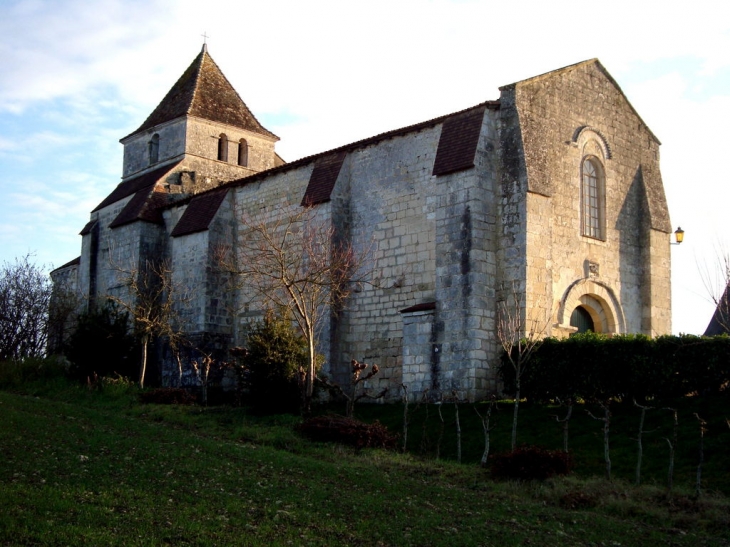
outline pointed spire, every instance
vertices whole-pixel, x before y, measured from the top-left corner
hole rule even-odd
[[[189,115],[240,128],[270,137],[278,138],[262,126],[248,108],[230,83],[208,53],[205,42],[199,54],[146,120],[133,134],[149,129],[155,126],[183,116]]]

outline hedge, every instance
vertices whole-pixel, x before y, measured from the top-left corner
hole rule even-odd
[[[720,392],[727,389],[730,382],[730,336],[703,337],[687,335],[652,338],[642,335],[615,335],[610,337],[586,332],[566,339],[547,338],[540,342],[524,370],[521,385],[521,396],[540,401],[572,398],[593,399],[622,398],[637,399],[674,397],[695,393],[700,394]],[[514,371],[504,353],[500,369],[506,393],[514,393]]]

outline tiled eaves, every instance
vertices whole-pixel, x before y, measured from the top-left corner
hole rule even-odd
[[[438,145],[432,173],[435,177],[474,167],[477,147],[485,110],[476,108],[452,117],[444,121]]]
[[[306,191],[300,206],[310,207],[330,200],[331,193],[334,187],[346,155],[346,151],[342,151],[328,156],[321,157],[316,160]]]
[[[79,234],[79,235],[83,236],[89,234],[92,230],[94,226],[94,225],[99,221],[95,219],[90,221],[82,228],[82,229]]]
[[[96,208],[92,210],[92,213],[101,209],[133,194],[157,182],[179,165],[181,161],[166,165],[120,183]]]
[[[227,194],[227,189],[218,189],[204,194],[199,194],[193,197],[180,219],[171,233],[171,237],[177,237],[207,230],[213,218]]]
[[[157,224],[164,224],[161,209],[166,202],[166,194],[161,191],[156,191],[155,183],[138,191],[131,200],[127,203],[119,214],[112,222],[109,227],[113,229],[139,220]]]
[[[51,275],[59,271],[69,267],[74,266],[80,265],[81,259],[81,257],[79,256],[49,272]]]
[[[200,195],[221,188],[232,188],[246,185],[251,183],[260,182],[268,177],[282,173],[311,164],[321,158],[333,156],[340,153],[346,154],[355,150],[371,146],[380,142],[430,128],[442,123],[451,117],[474,110],[498,110],[501,102],[497,101],[488,101],[460,111],[405,127],[383,133],[326,151],[299,159],[281,166],[272,168],[244,178],[230,181],[214,189],[208,190]],[[170,205],[180,205],[188,202],[195,196],[188,196]]]

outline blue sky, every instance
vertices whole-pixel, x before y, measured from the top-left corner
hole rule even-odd
[[[287,161],[497,98],[500,86],[594,57],[601,59],[647,124],[662,142],[662,172],[673,224],[686,230],[685,244],[672,248],[674,332],[702,333],[714,309],[700,275],[701,266],[716,264],[718,249],[729,250],[727,220],[730,186],[724,165],[730,141],[725,125],[730,117],[730,3],[702,0],[692,2],[616,0],[608,3],[578,1],[372,0],[368,2],[209,0],[205,2],[160,0],[0,0],[0,262],[29,253],[51,269],[79,255],[81,231],[91,210],[120,182],[122,148],[118,140],[138,127],[200,50],[203,32],[207,33],[210,53],[259,120],[282,139],[276,148]]]

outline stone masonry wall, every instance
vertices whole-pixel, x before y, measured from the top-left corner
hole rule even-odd
[[[614,314],[614,325],[621,325],[621,314],[625,331],[658,334],[669,332],[671,325],[667,320],[670,308],[666,259],[669,247],[668,215],[663,196],[654,196],[652,224],[665,232],[665,242],[652,245],[648,226],[641,222],[647,190],[642,183],[642,166],[658,171],[658,142],[635,113],[611,78],[595,62],[583,64],[523,82],[503,91],[503,97],[512,95],[519,116],[528,182],[531,192],[526,195],[526,269],[527,309],[542,309],[541,315],[553,317],[552,325],[566,327],[572,310],[566,310],[560,326],[556,313],[574,282],[588,278],[606,289],[606,295],[593,295],[606,311]],[[605,168],[605,199],[604,240],[581,235],[581,166],[583,157],[596,156]],[[647,326],[641,317],[656,317],[653,325]],[[648,264],[658,262],[650,275],[645,274]],[[651,256],[645,259],[642,249],[652,247]],[[648,288],[659,282],[662,288],[658,291]],[[653,294],[654,302],[647,300],[646,290]]]
[[[206,189],[221,182],[239,179],[275,166],[274,140],[255,133],[205,120],[189,117],[177,119],[123,139],[124,155],[123,178],[139,175],[149,169],[156,168],[166,163],[183,160],[177,171],[195,172],[196,192]],[[228,136],[228,161],[218,161],[218,143],[221,132]],[[154,134],[159,134],[159,148],[158,161],[150,164],[148,144]],[[247,166],[238,166],[238,142],[243,138],[248,142],[248,159]]]

